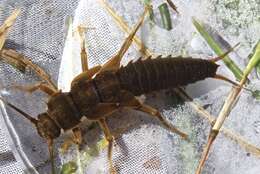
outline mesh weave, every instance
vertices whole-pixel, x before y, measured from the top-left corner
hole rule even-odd
[[[110,16],[100,5],[97,0],[83,0],[79,1],[69,0],[65,2],[61,0],[27,1],[6,0],[1,2],[0,6],[6,10],[0,12],[0,21],[4,20],[15,7],[21,7],[23,11],[13,27],[6,44],[6,47],[15,49],[19,52],[29,57],[32,61],[45,69],[59,85],[61,89],[68,89],[72,78],[81,72],[79,61],[79,44],[74,39],[72,56],[66,54],[66,46],[69,38],[65,39],[66,32],[65,19],[69,16],[74,16],[73,30],[80,24],[93,29],[87,30],[86,35],[87,50],[91,66],[102,64],[114,55],[121,45],[126,35],[119,29]],[[179,103],[178,97],[172,92],[165,91],[147,95],[146,102],[159,109],[163,116],[190,136],[191,142],[186,142],[176,135],[168,132],[157,121],[146,114],[128,110],[124,110],[114,114],[108,121],[112,132],[126,128],[125,133],[118,137],[114,146],[113,161],[119,173],[142,174],[171,174],[194,173],[209,131],[210,126],[207,121],[199,117],[197,113],[186,103]],[[9,157],[3,156],[4,162],[0,162],[0,172],[19,173],[23,170],[29,173],[37,172],[42,173],[49,173],[50,167],[47,145],[37,134],[36,130],[25,120],[12,110],[7,107],[7,114],[3,117],[9,119],[15,130],[10,139],[11,148],[2,152]],[[77,155],[81,160],[81,167],[78,165],[78,172],[91,174],[100,173],[108,173],[108,169],[106,148],[97,153],[93,150],[93,146],[97,145],[103,134],[99,128],[90,129],[83,125],[84,142],[79,153],[74,146],[63,156],[58,150],[65,136],[60,137],[56,142],[56,154],[55,163],[59,169],[65,163],[72,160],[77,162]],[[193,32],[187,32],[182,28],[188,28],[191,24],[187,22],[181,23],[174,13],[176,25],[173,30],[168,31],[156,26],[149,31],[149,36],[145,37],[148,32],[149,20],[145,21],[144,27],[138,32],[138,36],[144,39],[145,44],[155,53],[164,55],[173,54],[179,55],[183,49],[189,47],[188,42]],[[225,143],[225,157],[222,156],[222,152],[214,147],[203,172],[207,174],[218,173],[224,168],[226,173],[239,173],[239,170],[232,169],[243,166],[242,158],[246,158],[248,154],[239,146],[222,135],[216,141],[216,148]],[[32,95],[17,91],[10,91],[10,95],[6,95],[7,100],[34,116],[46,110],[47,96],[39,92]],[[0,87],[5,87],[14,84],[32,84],[39,80],[34,73],[28,70],[24,75],[7,64],[0,62]],[[123,17],[129,26],[134,26],[144,7],[140,1],[119,1],[109,0],[108,2],[119,15]],[[122,64],[139,57],[140,53],[134,47],[130,47],[123,60]],[[9,150],[12,150],[19,163],[18,167],[12,164],[7,167],[7,161],[14,160]],[[260,162],[255,158],[247,158],[247,162],[252,165]],[[233,156],[237,157],[235,163],[231,160]],[[159,4],[163,1],[157,0],[153,4]],[[213,103],[205,103],[206,108]],[[260,171],[257,167],[251,171]],[[226,153],[232,148],[232,153]],[[215,101],[220,98],[217,94]],[[0,142],[0,146],[6,142]],[[8,131],[12,130],[9,125]],[[176,35],[177,30],[180,34]]]
[[[56,81],[58,77],[58,68],[63,48],[64,38],[64,22],[67,15],[72,15],[77,5],[77,1],[74,0],[63,3],[63,1],[26,1],[13,1],[5,0],[0,2],[0,5],[2,9],[0,13],[0,21],[4,21],[14,9],[20,7],[22,11],[14,25],[6,43],[5,47],[12,48],[29,57],[34,63],[38,64],[46,70]],[[18,150],[16,156],[24,162],[22,168],[33,173],[30,169],[30,167],[35,166],[40,173],[46,173],[49,169],[43,162],[48,159],[48,155],[46,145],[42,139],[40,139],[32,125],[22,118],[15,112],[7,108],[9,118],[17,134],[14,134],[11,138],[11,147],[13,151]],[[1,61],[0,66],[0,86],[3,87],[3,86],[7,87],[14,84],[31,84],[36,82],[39,80],[34,73],[29,70],[24,74],[18,71]],[[11,95],[7,99],[12,103],[16,104],[27,112],[35,116],[45,109],[45,105],[41,94],[32,95],[32,96],[24,94],[20,92],[11,91]],[[24,158],[22,152],[28,155],[28,161]],[[15,168],[8,171],[15,172]],[[12,130],[9,126],[8,131]],[[21,173],[18,170],[17,173]],[[30,160],[31,166],[29,163]]]

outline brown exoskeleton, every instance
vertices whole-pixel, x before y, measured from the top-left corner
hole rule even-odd
[[[32,122],[37,129],[39,135],[47,141],[52,162],[52,171],[54,174],[53,153],[53,140],[59,137],[62,129],[63,131],[73,130],[75,142],[81,143],[81,134],[78,128],[81,118],[85,117],[91,120],[97,121],[104,132],[106,138],[109,143],[108,150],[108,155],[110,171],[114,172],[112,161],[112,157],[113,137],[106,122],[106,118],[116,111],[122,108],[128,108],[144,112],[158,119],[166,128],[175,133],[179,134],[182,138],[187,139],[187,135],[173,126],[160,114],[158,110],[139,101],[136,96],[153,91],[170,88],[190,83],[210,77],[219,78],[225,78],[215,74],[218,67],[214,60],[207,60],[177,57],[177,58],[168,57],[163,59],[159,57],[155,59],[148,59],[143,61],[139,60],[135,62],[130,62],[126,67],[120,67],[120,62],[123,56],[131,44],[134,37],[137,31],[140,27],[144,19],[147,10],[145,10],[138,23],[131,32],[123,44],[118,53],[102,66],[98,66],[88,69],[87,58],[84,42],[81,43],[81,55],[83,72],[74,79],[71,84],[71,88],[70,92],[64,92],[57,90],[56,86],[48,79],[44,78],[50,83],[46,84],[42,83],[28,87],[18,87],[26,91],[32,92],[38,89],[49,95],[49,101],[47,102],[48,110],[44,113],[39,114],[35,119],[10,103],[1,98],[5,103],[17,111],[26,118]]]

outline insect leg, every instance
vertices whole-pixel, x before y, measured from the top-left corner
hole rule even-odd
[[[116,172],[116,171],[113,166],[112,157],[113,144],[114,138],[111,133],[107,124],[104,118],[103,118],[99,120],[98,121],[98,122],[101,128],[104,132],[106,139],[109,143],[108,148],[108,157],[109,163],[110,173],[111,173],[115,174]]]
[[[25,73],[26,69],[26,65],[27,66],[24,62],[19,59],[16,59],[18,58],[12,56],[11,54],[11,56],[7,54],[6,55],[6,50],[4,49],[0,51],[0,58],[1,56],[0,60],[2,60],[6,62],[6,63],[11,65],[23,73]]]
[[[55,171],[54,156],[53,141],[53,139],[47,139],[48,148],[50,157],[52,172],[52,174],[53,174],[57,173]]]
[[[166,128],[175,133],[176,133],[186,140],[188,139],[187,134],[184,133],[173,126],[162,116],[158,110],[150,106],[145,104],[141,104],[141,107],[134,109],[137,110],[150,114],[149,115],[155,116]]]
[[[107,62],[105,63],[100,71],[100,72],[106,70],[116,70],[120,67],[120,63],[123,56],[130,46],[137,31],[140,27],[144,19],[147,12],[147,7],[144,12],[139,20],[139,21],[129,35],[124,42],[118,53],[112,58]]]
[[[141,111],[149,114],[155,117],[168,129],[173,132],[178,134],[179,135],[183,138],[187,140],[187,135],[173,126],[166,120],[163,117],[158,110],[148,105],[144,104],[141,103],[134,95],[127,91],[122,91],[121,93],[122,99],[122,103],[119,104],[123,106],[124,107],[130,108],[132,109]],[[127,101],[123,101],[124,98]]]
[[[19,53],[14,50],[10,49],[3,49],[1,54],[4,54],[9,57],[20,62],[22,62],[27,66],[31,68],[38,76],[40,78],[44,81],[46,81],[50,87],[51,86],[53,89],[57,90],[57,87],[51,79],[47,72],[45,72],[42,68],[35,64],[29,59],[23,55]]]
[[[105,120],[105,117],[108,116],[114,112],[119,109],[120,105],[117,103],[100,103],[93,109],[93,113],[92,115],[87,117],[88,119],[93,120],[97,120],[99,124],[103,131],[104,131],[106,140],[109,142],[108,153],[108,157],[109,163],[110,173],[116,174],[116,172],[113,167],[112,159],[112,155],[113,141],[114,139],[109,129]]]
[[[105,118],[114,112],[119,109],[120,105],[117,103],[100,103],[93,109],[93,113],[92,115],[87,117],[88,119],[93,120],[97,120],[99,124],[103,131],[104,131],[106,140],[109,142],[108,152],[108,156],[110,172],[111,173],[115,174],[116,172],[113,167],[112,159],[112,155],[113,141],[114,139],[109,129],[105,120]]]
[[[4,22],[0,27],[0,53],[1,59],[5,60],[7,63],[13,66],[19,70],[23,72],[25,71],[26,65],[22,62],[18,60],[12,59],[13,58],[5,54],[4,53],[3,48],[8,35],[10,29],[16,20],[16,19],[20,13],[21,10],[17,9],[12,12],[12,13]]]
[[[85,32],[86,28],[82,26],[78,26],[78,31],[80,39],[80,41],[81,53],[80,51],[81,57],[82,71],[84,72],[89,70],[88,63],[88,59],[87,55],[85,41],[86,43],[85,38]]]
[[[72,129],[73,135],[72,137],[68,137],[68,138],[64,140],[63,144],[61,146],[61,151],[63,154],[66,153],[70,146],[73,144],[81,145],[82,143],[82,133],[80,128],[78,127]]]
[[[82,142],[82,133],[80,128],[78,127],[72,129],[73,133],[73,140],[76,144],[80,145]]]
[[[87,80],[92,78],[92,76],[94,76],[101,68],[101,66],[99,65],[97,66],[96,66],[92,68],[87,71],[85,71],[74,78],[72,82],[71,83],[71,84],[75,84],[73,83],[83,80],[81,79],[85,79]]]
[[[4,22],[0,27],[0,49],[1,51],[3,47],[9,31],[12,26],[14,23],[16,19],[20,13],[21,10],[19,9],[17,9],[12,12],[12,13]]]
[[[65,154],[72,145],[73,144],[74,144],[73,138],[71,137],[67,137],[64,141],[61,146],[61,153],[64,154]]]
[[[48,85],[43,82],[40,83],[32,85],[24,86],[14,85],[16,86],[11,86],[11,88],[20,90],[25,91],[31,93],[35,92],[36,90],[40,90],[44,92],[49,95],[51,95],[57,92],[56,91],[56,90],[53,89]]]

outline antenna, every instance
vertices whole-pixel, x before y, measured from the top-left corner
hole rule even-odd
[[[23,111],[12,104],[8,102],[4,99],[1,97],[0,96],[0,100],[4,102],[4,103],[12,108],[22,115],[23,117],[27,119],[31,122],[36,125],[38,121],[38,120],[34,118],[28,114]]]
[[[239,84],[237,82],[233,81],[230,79],[222,75],[217,74],[213,77],[216,79],[222,80],[230,83],[234,85],[235,86],[239,86]]]
[[[230,52],[235,51],[233,50],[241,44],[239,43],[236,44],[236,45],[230,48],[223,54],[217,57],[213,58],[210,59],[210,61],[216,62],[224,58],[226,57],[224,56],[227,56]]]

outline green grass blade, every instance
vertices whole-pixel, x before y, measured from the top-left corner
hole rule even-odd
[[[76,163],[72,161],[67,162],[69,163],[63,164],[61,171],[61,174],[75,174],[77,170],[77,168],[78,168]]]
[[[207,31],[203,24],[198,21],[194,18],[193,17],[192,21],[197,30],[205,40],[214,52],[219,56],[225,53],[221,48],[220,46]],[[243,72],[242,71],[229,56],[226,56],[223,60],[226,65],[232,72],[236,78],[236,79],[240,81],[241,80],[243,76]]]
[[[259,40],[254,47],[252,52],[253,53],[249,54],[248,59],[250,60],[253,56],[253,55],[257,50],[258,46],[260,42],[260,40]],[[257,70],[258,77],[259,79],[260,69],[260,62],[256,64],[255,66],[256,72]]]
[[[151,6],[151,8],[149,8],[149,17],[152,22],[155,22],[153,9],[152,8],[151,4],[151,0],[143,0],[144,4],[148,6]]]
[[[253,54],[250,55],[252,55],[246,68],[244,71],[244,76],[247,76],[252,70],[254,68],[258,65],[259,65],[260,59],[260,42],[259,40],[256,46],[255,46]]]
[[[164,3],[162,4],[158,7],[161,15],[161,18],[163,26],[164,29],[171,30],[172,28],[172,23],[170,14],[169,9],[167,3]]]

